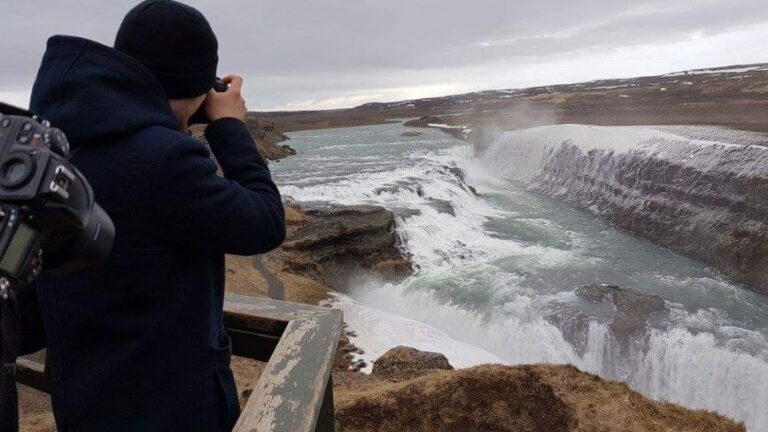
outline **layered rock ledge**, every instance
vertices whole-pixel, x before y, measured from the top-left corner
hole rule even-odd
[[[606,127],[583,125],[552,125],[504,132],[488,128],[475,128],[465,139],[473,144],[480,158],[501,176],[524,184],[529,191],[544,194],[589,211],[628,231],[639,234],[660,245],[708,264],[737,282],[768,294],[768,139],[766,134],[700,126],[651,127]]]
[[[768,294],[768,180],[768,149],[760,146],[707,146],[668,142],[660,142],[656,153],[638,150],[621,153],[605,150],[584,151],[575,145],[565,144],[549,152],[540,172],[530,183],[529,190],[551,196],[596,213],[624,229],[640,234],[656,243],[705,262],[737,281]]]
[[[354,206],[345,206],[322,203],[301,204],[293,202],[285,204],[287,224],[287,239],[281,247],[267,254],[255,258],[227,256],[227,291],[236,293],[252,295],[266,295],[278,299],[316,304],[327,297],[329,291],[344,291],[350,284],[369,277],[376,277],[382,280],[397,280],[411,273],[411,263],[401,252],[394,224],[394,213],[381,207],[368,205]]]

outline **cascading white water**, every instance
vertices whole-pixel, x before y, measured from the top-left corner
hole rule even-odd
[[[684,140],[683,137],[670,133],[648,128],[621,128],[598,126],[574,125],[558,125],[556,126],[544,126],[496,134],[494,142],[484,144],[485,149],[480,156],[482,161],[494,174],[506,179],[527,182],[532,181],[540,172],[552,151],[565,143],[574,145],[584,150],[606,150],[620,152],[626,152],[637,148],[643,144],[665,140],[669,142]]]
[[[365,351],[364,359],[372,360],[398,344],[444,353],[455,366],[463,367],[486,362],[527,363],[546,362],[571,363],[584,370],[622,380],[648,396],[674,401],[691,407],[711,409],[747,422],[751,431],[768,431],[768,341],[768,299],[730,283],[712,269],[618,230],[581,211],[521,188],[515,181],[531,181],[546,154],[540,145],[542,130],[520,133],[519,148],[491,147],[478,159],[470,147],[437,131],[426,131],[422,137],[404,139],[400,125],[382,126],[296,133],[291,144],[300,154],[272,167],[283,192],[299,200],[331,200],[343,203],[373,202],[389,207],[402,216],[397,228],[418,269],[416,275],[397,285],[371,281],[365,286],[352,287],[335,302],[359,336],[353,341]],[[612,305],[593,305],[574,294],[574,288],[587,283],[610,283],[664,297],[669,312],[653,316],[648,331],[628,339],[615,336],[608,325],[613,314]],[[651,147],[653,140],[678,138],[678,134],[630,127],[621,133],[622,151],[630,151],[640,142]],[[571,127],[542,129],[552,146],[565,141],[580,145],[594,139],[594,130]],[[464,182],[450,167],[460,167],[467,177]],[[475,196],[465,183],[476,186],[483,195]],[[578,314],[590,317],[585,323]]]

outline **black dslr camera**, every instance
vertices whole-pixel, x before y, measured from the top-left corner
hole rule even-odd
[[[28,285],[43,268],[59,273],[95,265],[109,254],[114,238],[114,225],[104,210],[95,202],[92,189],[82,174],[67,160],[70,150],[66,135],[48,122],[29,112],[0,103],[0,297],[7,298],[9,286],[13,284]]]
[[[32,310],[21,297],[30,298],[32,282],[42,270],[54,272],[66,272],[96,264],[108,255],[113,243],[115,231],[113,223],[106,213],[94,200],[94,194],[87,180],[68,160],[69,144],[63,132],[32,113],[0,103],[0,362],[0,431],[18,431],[18,401],[15,383],[16,358],[28,352],[25,316]]]

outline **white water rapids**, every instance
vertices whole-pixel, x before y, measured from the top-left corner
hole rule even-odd
[[[370,362],[397,344],[444,353],[457,368],[490,362],[517,364],[542,362],[571,363],[584,370],[627,382],[631,387],[651,397],[677,402],[689,407],[710,409],[746,422],[751,431],[768,431],[768,299],[729,281],[713,269],[614,228],[590,214],[525,190],[516,182],[534,176],[545,145],[570,140],[584,146],[602,146],[594,129],[573,126],[524,131],[500,141],[478,158],[471,147],[436,130],[424,130],[420,137],[402,137],[401,124],[292,133],[290,143],[299,154],[271,166],[283,193],[298,200],[381,204],[399,214],[397,230],[417,269],[414,275],[398,285],[372,280],[338,295],[336,304],[358,336],[352,341],[364,350]],[[608,283],[663,297],[670,312],[652,315],[647,334],[623,340],[612,333],[608,324],[614,312],[610,304],[596,305],[579,298],[573,291],[582,284]],[[672,139],[678,131],[641,128],[601,129],[615,134],[610,141],[624,151],[650,139]],[[730,135],[719,130],[717,140],[725,146]],[[755,140],[759,138],[733,135],[733,141]],[[463,182],[453,168],[461,168],[466,177]],[[478,197],[466,185],[477,187]]]

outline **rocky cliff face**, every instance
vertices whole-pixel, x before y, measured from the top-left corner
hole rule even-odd
[[[303,214],[306,221],[295,225],[295,229],[281,248],[271,254],[270,259],[281,261],[284,270],[317,280],[342,291],[357,277],[366,277],[372,274],[386,278],[398,278],[409,274],[411,266],[398,247],[398,239],[395,229],[393,213],[381,207],[368,205],[344,206],[321,203],[292,204],[293,210]]]
[[[411,273],[411,264],[398,247],[399,242],[394,227],[394,214],[379,206],[343,206],[319,203],[305,204],[290,202],[285,205],[287,224],[287,239],[281,247],[267,254],[256,257],[227,256],[227,291],[247,295],[268,296],[275,299],[315,304],[326,298],[329,291],[344,291],[350,282],[357,277],[377,277],[383,280],[401,278]]]
[[[708,263],[738,281],[768,294],[768,174],[768,150],[739,147],[724,151],[710,160],[711,148],[692,149],[691,157],[710,161],[697,166],[690,159],[678,160],[637,152],[621,154],[605,151],[583,152],[575,146],[563,146],[552,153],[542,171],[533,181],[530,190],[547,194],[588,209],[608,218],[622,228],[642,235],[655,242]]]
[[[250,116],[246,120],[246,125],[254,139],[259,150],[263,157],[268,160],[277,161],[286,157],[296,154],[296,150],[285,144],[278,144],[290,138],[275,128],[273,123]],[[193,125],[191,130],[194,137],[204,142],[207,142],[204,135],[205,125]]]
[[[600,215],[622,228],[642,235],[657,243],[710,264],[735,280],[768,294],[768,147],[764,146],[768,137],[751,135],[746,138],[734,131],[727,131],[730,142],[706,141],[642,129],[577,126],[553,126],[506,133],[484,149],[485,158],[493,161],[509,178],[526,182],[529,190],[557,198]]]

